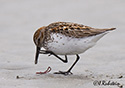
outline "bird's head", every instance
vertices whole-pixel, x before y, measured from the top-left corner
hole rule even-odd
[[[37,64],[38,57],[39,55],[40,48],[43,47],[43,43],[45,36],[44,32],[45,34],[45,27],[42,27],[38,29],[34,34],[33,39],[36,46],[36,53],[35,60],[35,64]]]
[[[42,27],[38,29],[34,34],[33,38],[34,42],[37,47],[42,47],[44,38],[45,38],[45,33],[44,35],[45,29],[45,27]]]

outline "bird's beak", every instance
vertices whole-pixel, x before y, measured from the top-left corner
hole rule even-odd
[[[38,60],[39,53],[40,49],[40,47],[36,47],[36,53],[35,60],[35,64],[37,64]]]

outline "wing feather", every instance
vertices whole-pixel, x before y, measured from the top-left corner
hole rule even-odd
[[[47,31],[51,31],[51,33],[60,33],[67,36],[72,37],[79,38],[91,36],[97,35],[103,33],[107,31],[113,30],[116,28],[104,29],[100,29],[94,28],[87,26],[85,26],[81,24],[66,22],[57,22],[53,23],[47,26],[46,29]]]

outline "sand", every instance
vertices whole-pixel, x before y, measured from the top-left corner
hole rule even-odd
[[[0,3],[0,88],[120,88],[121,84],[124,88],[125,84],[125,38],[125,33],[124,26],[125,22],[124,18],[125,14],[125,0],[66,0],[9,0],[1,0]],[[34,33],[39,27],[47,25],[52,22],[56,22],[59,21],[64,21],[80,23],[86,25],[97,28],[107,28],[116,27],[117,29],[104,36],[95,46],[84,53],[80,55],[81,59],[73,69],[72,72],[75,74],[67,76],[53,74],[53,72],[61,70],[64,71],[68,69],[75,60],[75,56],[69,56],[69,63],[65,64],[58,60],[53,56],[48,57],[47,55],[40,55],[39,59],[39,63],[35,66],[34,62],[35,46],[32,38]],[[49,65],[52,69],[51,73],[40,75],[36,74],[37,71],[45,71]],[[106,85],[102,84],[98,85],[95,81],[103,82],[105,81],[110,83]],[[115,82],[115,84],[111,86],[111,82]],[[119,87],[117,86],[119,82]]]

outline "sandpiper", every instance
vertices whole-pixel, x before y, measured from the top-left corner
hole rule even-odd
[[[67,57],[67,55],[76,55],[76,59],[72,66],[66,71],[63,71],[55,72],[55,74],[63,74],[65,75],[72,74],[71,70],[80,58],[78,54],[80,54],[84,52],[88,49],[95,45],[96,42],[102,37],[110,31],[115,29],[117,28],[100,29],[94,28],[80,24],[69,22],[54,22],[56,23],[52,23],[47,26],[44,26],[38,29],[34,34],[34,35],[33,39],[36,46],[36,53],[35,60],[35,64],[37,64],[38,60],[39,53],[40,54],[48,54],[53,55],[60,60],[65,63],[67,63],[68,62]],[[63,59],[57,55],[65,55],[65,59]],[[44,50],[41,50],[41,48],[44,48]]]

